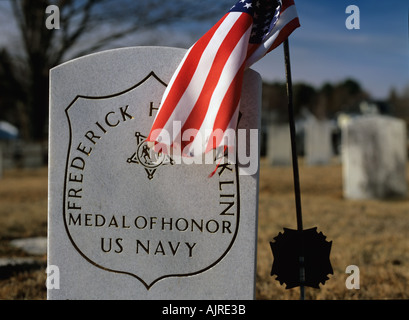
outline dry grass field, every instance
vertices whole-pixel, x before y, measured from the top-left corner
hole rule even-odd
[[[384,201],[372,200],[359,201],[345,200],[342,195],[342,166],[335,163],[328,166],[316,167],[305,166],[300,159],[300,174],[304,228],[316,227],[327,236],[327,241],[332,241],[331,262],[334,272],[320,289],[306,288],[306,299],[409,299],[409,294],[409,203],[409,199]],[[259,218],[256,299],[299,299],[299,288],[287,289],[270,275],[273,258],[269,243],[284,227],[295,229],[296,224],[292,172],[292,167],[270,167],[262,160],[260,179]],[[20,257],[28,255],[10,246],[8,242],[12,239],[25,237],[46,236],[47,232],[47,168],[28,170],[7,170],[0,182],[0,257]],[[36,271],[16,273],[6,278],[0,277],[0,299],[46,299],[45,282],[46,278],[45,269]],[[348,290],[344,284],[348,276],[344,271],[348,265],[358,265],[360,272],[360,290]],[[45,260],[45,256],[36,258]]]
[[[9,241],[16,238],[21,238],[43,236],[47,236],[47,168],[36,169],[12,170],[4,172],[3,177],[0,181],[0,258],[7,257],[28,257],[26,253],[9,245]],[[17,273],[8,278],[0,277],[0,299],[46,299],[46,291],[45,287],[46,275],[44,270],[29,271]],[[35,257],[38,259],[46,260],[46,256],[42,257]]]
[[[342,166],[338,164],[318,167],[304,166],[300,160],[300,180],[302,196],[303,224],[305,229],[317,227],[317,231],[327,236],[326,240],[332,242],[330,259],[334,272],[320,289],[306,288],[306,299],[409,299],[409,203],[409,199],[384,201],[372,200],[344,200],[342,193]],[[257,286],[257,299],[299,299],[299,288],[286,290],[274,277],[270,277],[272,255],[269,243],[284,227],[296,229],[296,212],[294,198],[292,168],[269,167],[262,161],[260,181]],[[348,276],[345,272],[347,265],[357,265],[360,271],[360,290],[348,290],[344,284]]]

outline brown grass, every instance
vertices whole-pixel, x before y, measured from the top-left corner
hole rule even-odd
[[[342,193],[342,167],[338,163],[329,166],[315,167],[304,166],[300,160],[300,180],[302,195],[303,224],[305,229],[315,227],[327,237],[326,241],[332,241],[331,262],[334,272],[320,289],[306,288],[306,299],[409,299],[409,242],[407,238],[409,227],[409,199],[389,201],[369,200],[344,200]],[[283,231],[283,227],[296,229],[296,213],[293,186],[292,167],[271,167],[262,162],[260,183],[257,285],[257,299],[299,299],[299,288],[287,290],[270,274],[273,258],[269,244],[278,233]],[[358,265],[360,272],[360,290],[348,290],[344,284],[348,276],[345,272],[347,265]]]
[[[47,168],[28,170],[14,170],[6,171],[0,181],[0,257],[20,257],[29,256],[26,253],[9,245],[9,240],[16,238],[43,236],[47,236]],[[46,277],[45,270],[35,270],[16,273],[9,278],[4,279],[0,278],[0,299],[46,299],[46,294],[45,283]],[[45,261],[46,256],[34,258]]]
[[[328,166],[316,167],[305,166],[300,159],[300,175],[302,194],[302,203],[304,228],[316,227],[327,236],[327,241],[332,241],[331,262],[334,272],[320,289],[306,288],[306,299],[409,299],[409,241],[407,237],[409,226],[409,200],[380,201],[376,200],[354,201],[342,199],[342,166],[335,163]],[[288,290],[270,275],[273,258],[269,243],[284,227],[296,229],[292,167],[270,167],[262,159],[260,181],[258,249],[257,262],[256,299],[299,299],[299,288]],[[8,241],[15,238],[39,236],[47,236],[47,168],[31,170],[18,170],[6,171],[4,176],[0,181],[0,257],[10,257],[27,256],[27,254],[8,245]],[[28,272],[17,273],[7,279],[0,279],[0,299],[46,299],[45,282],[46,278],[45,269]],[[345,285],[345,281],[348,276],[345,272],[346,266],[354,264],[360,268],[360,290],[348,290]],[[47,257],[37,257],[42,260]]]

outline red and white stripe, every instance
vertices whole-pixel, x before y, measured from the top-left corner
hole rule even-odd
[[[252,28],[253,19],[249,14],[240,12],[229,12],[188,50],[173,76],[164,93],[160,107],[154,121],[147,142],[156,143],[155,150],[170,153],[173,148],[179,149],[182,155],[195,156],[223,146],[234,147],[234,132],[237,124],[239,107],[244,70],[277,46],[299,25],[294,3],[290,1],[284,1],[278,22],[268,35],[262,44],[254,45],[249,45],[249,40]]]

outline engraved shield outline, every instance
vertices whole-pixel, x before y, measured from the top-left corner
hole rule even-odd
[[[125,90],[117,93],[104,96],[93,96],[77,95],[65,110],[65,113],[67,118],[69,130],[69,138],[65,171],[64,175],[63,202],[63,215],[64,225],[67,235],[77,252],[87,261],[93,265],[103,270],[110,272],[129,275],[139,280],[145,287],[148,290],[157,282],[163,279],[173,277],[184,277],[193,276],[204,272],[210,269],[216,265],[225,257],[232,247],[238,234],[240,218],[240,198],[239,175],[239,170],[237,161],[234,165],[235,169],[234,177],[236,184],[237,203],[236,204],[237,213],[235,230],[227,249],[211,264],[199,270],[193,272],[180,274],[176,273],[172,274],[163,275],[148,283],[139,276],[131,272],[112,269],[105,267],[102,265],[95,262],[85,254],[81,250],[75,242],[71,235],[67,224],[66,213],[67,181],[69,162],[69,157],[72,144],[72,129],[71,122],[68,111],[75,103],[79,99],[90,99],[94,100],[103,99],[107,99],[119,96],[128,92],[140,86],[152,77],[158,81],[158,82],[166,87],[168,85],[156,75],[154,71],[151,71],[148,75],[136,84]]]

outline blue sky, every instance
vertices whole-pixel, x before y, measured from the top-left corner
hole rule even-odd
[[[301,81],[310,83],[316,86],[320,86],[326,81],[334,83],[341,81],[348,77],[358,80],[364,89],[370,93],[374,98],[386,98],[393,86],[400,93],[409,83],[409,52],[408,29],[408,14],[409,2],[405,0],[376,1],[366,0],[355,1],[333,0],[327,1],[321,0],[295,1],[301,25],[289,38],[293,81]],[[252,67],[259,72],[265,81],[284,81],[283,47],[279,47]],[[345,21],[350,14],[344,13],[348,5],[355,5],[359,8],[360,18],[360,29],[348,30],[345,25]]]
[[[373,98],[380,99],[386,98],[393,87],[400,93],[409,85],[409,51],[408,28],[409,0],[295,0],[301,25],[290,37],[290,47],[293,81],[309,83],[319,88],[325,82],[336,83],[350,77],[359,81],[361,85]],[[159,27],[149,32],[141,32],[133,34],[113,46],[149,45],[153,38],[159,39],[154,45],[189,47],[223,15],[221,11],[220,17],[213,17],[211,21],[185,24],[181,22],[165,28]],[[280,46],[254,65],[253,69],[259,72],[265,81],[285,81],[283,50]],[[0,45],[10,45],[10,39],[16,38],[9,20],[9,16],[4,10],[0,15]],[[360,11],[360,29],[348,30],[344,24],[349,15],[345,11],[348,5],[357,5]],[[206,0],[211,5],[212,1],[221,1],[226,4],[226,13],[236,0]],[[3,8],[7,1],[0,0]]]
[[[408,27],[409,0],[391,0],[387,1],[373,0],[295,0],[301,27],[295,30],[290,37],[290,50],[293,82],[306,82],[318,87],[327,82],[335,83],[351,78],[357,80],[365,90],[375,99],[386,99],[393,87],[400,95],[405,88],[409,87],[409,50]],[[196,23],[191,21],[187,24],[179,23],[169,27],[158,29],[154,32],[162,34],[161,40],[164,45],[189,47],[215,23],[221,18],[224,12],[220,12],[220,17],[213,17],[211,21]],[[284,59],[282,45],[256,63],[252,68],[260,73],[264,81],[285,81]],[[360,29],[349,30],[344,23],[350,14],[346,13],[346,9],[350,4],[359,7]],[[207,0],[209,4],[213,1],[223,1],[226,5],[226,13],[235,0]]]

